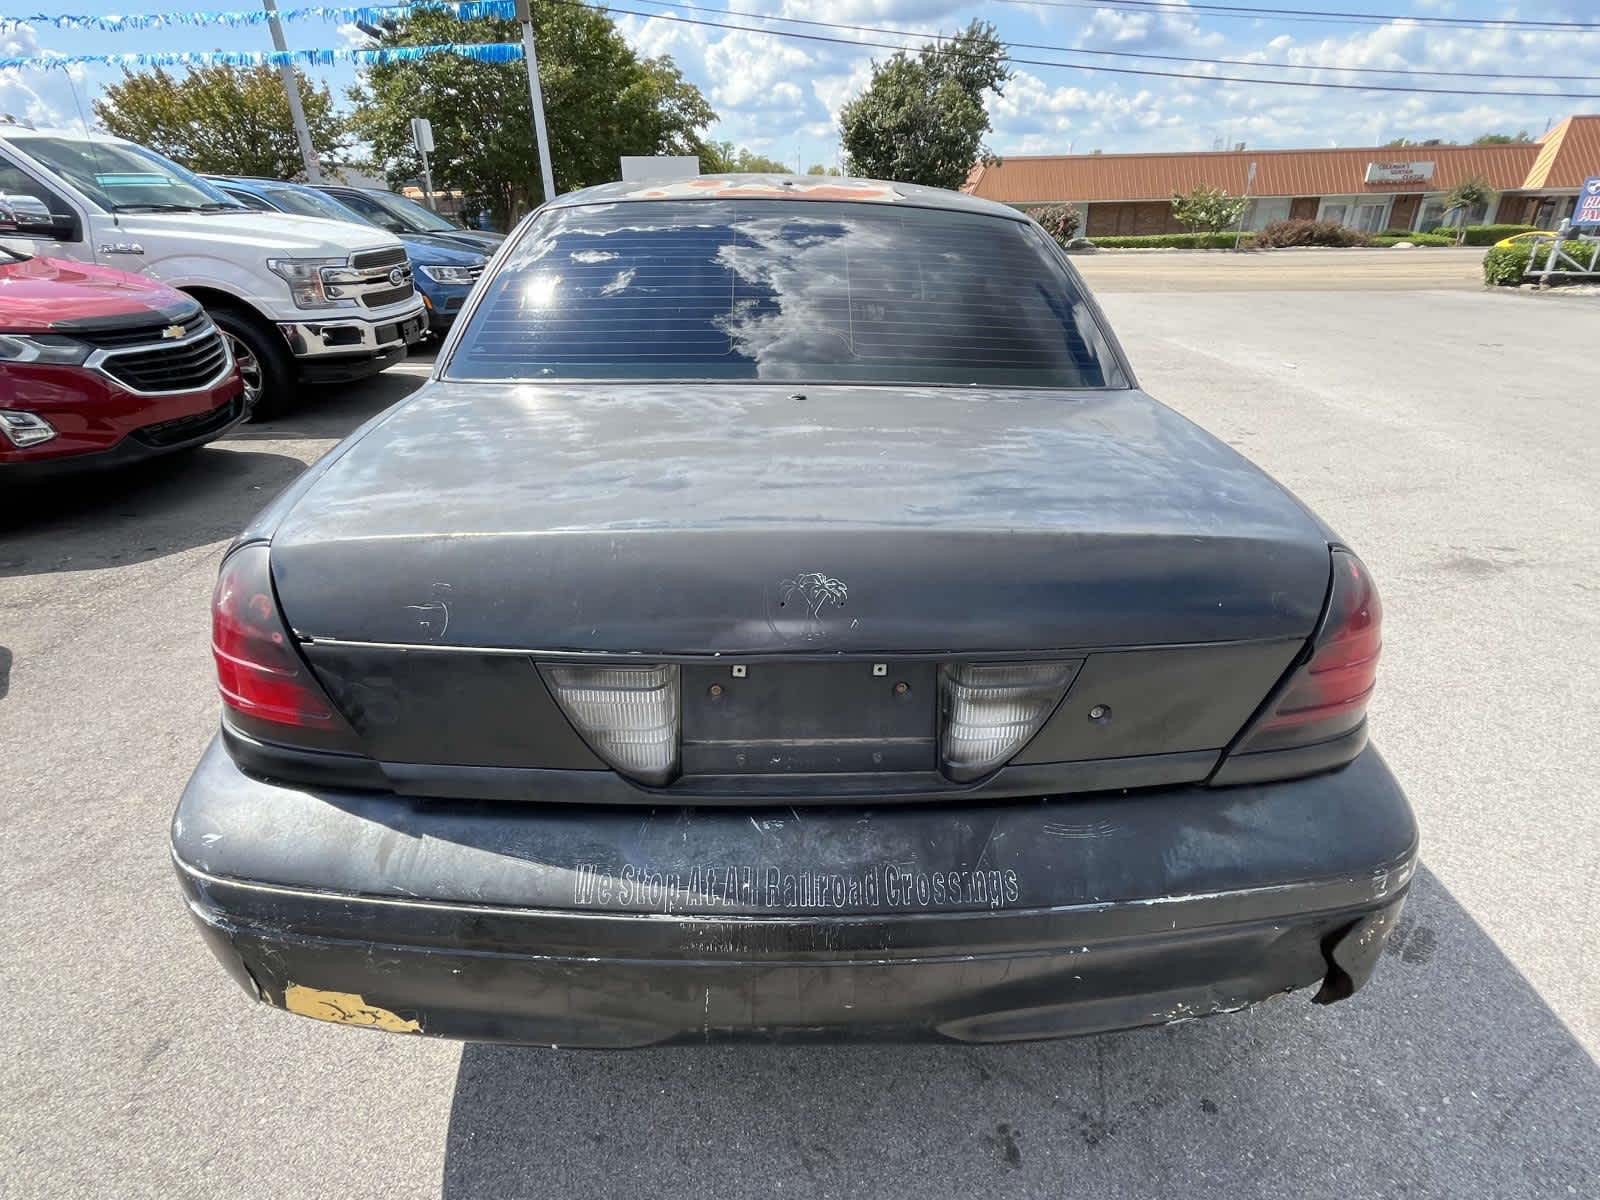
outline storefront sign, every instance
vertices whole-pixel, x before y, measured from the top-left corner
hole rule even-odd
[[[1576,225],[1600,225],[1600,176],[1587,178],[1579,195],[1572,223]]]
[[[1364,181],[1369,184],[1399,185],[1422,184],[1431,181],[1434,175],[1435,163],[1431,161],[1413,162],[1368,162]]]

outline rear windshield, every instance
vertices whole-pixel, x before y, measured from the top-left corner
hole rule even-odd
[[[490,280],[444,374],[454,379],[684,379],[899,383],[1087,388],[1124,385],[1080,291],[1032,225],[999,217],[880,204],[758,200],[636,202],[555,209],[537,220]]]

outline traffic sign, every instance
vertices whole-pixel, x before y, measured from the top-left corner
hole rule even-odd
[[[1600,225],[1600,176],[1587,178],[1579,195],[1572,225]]]

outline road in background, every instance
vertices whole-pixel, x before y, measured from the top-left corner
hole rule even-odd
[[[332,1027],[251,1005],[210,959],[184,914],[167,859],[166,820],[218,717],[207,643],[209,590],[225,543],[248,516],[349,429],[417,385],[419,367],[318,396],[301,411],[173,463],[5,500],[0,552],[0,765],[5,902],[1,905],[0,1194],[35,1197],[604,1197],[1036,1195],[1061,1197],[1540,1198],[1600,1196],[1600,951],[1595,914],[1600,897],[1600,526],[1594,454],[1600,442],[1600,362],[1592,352],[1600,301],[1487,293],[1343,292],[1123,296],[1099,270],[1157,256],[1101,257],[1086,265],[1145,386],[1273,471],[1359,548],[1385,592],[1387,649],[1372,717],[1376,736],[1422,819],[1425,865],[1378,977],[1351,1003],[1315,1010],[1302,995],[1216,1019],[1061,1043],[995,1047],[727,1047],[599,1054],[460,1045]]]

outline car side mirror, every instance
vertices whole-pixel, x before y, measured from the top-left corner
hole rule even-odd
[[[51,212],[43,201],[33,195],[0,193],[0,234],[7,233],[26,236],[56,237],[62,224],[71,219],[59,218]]]

